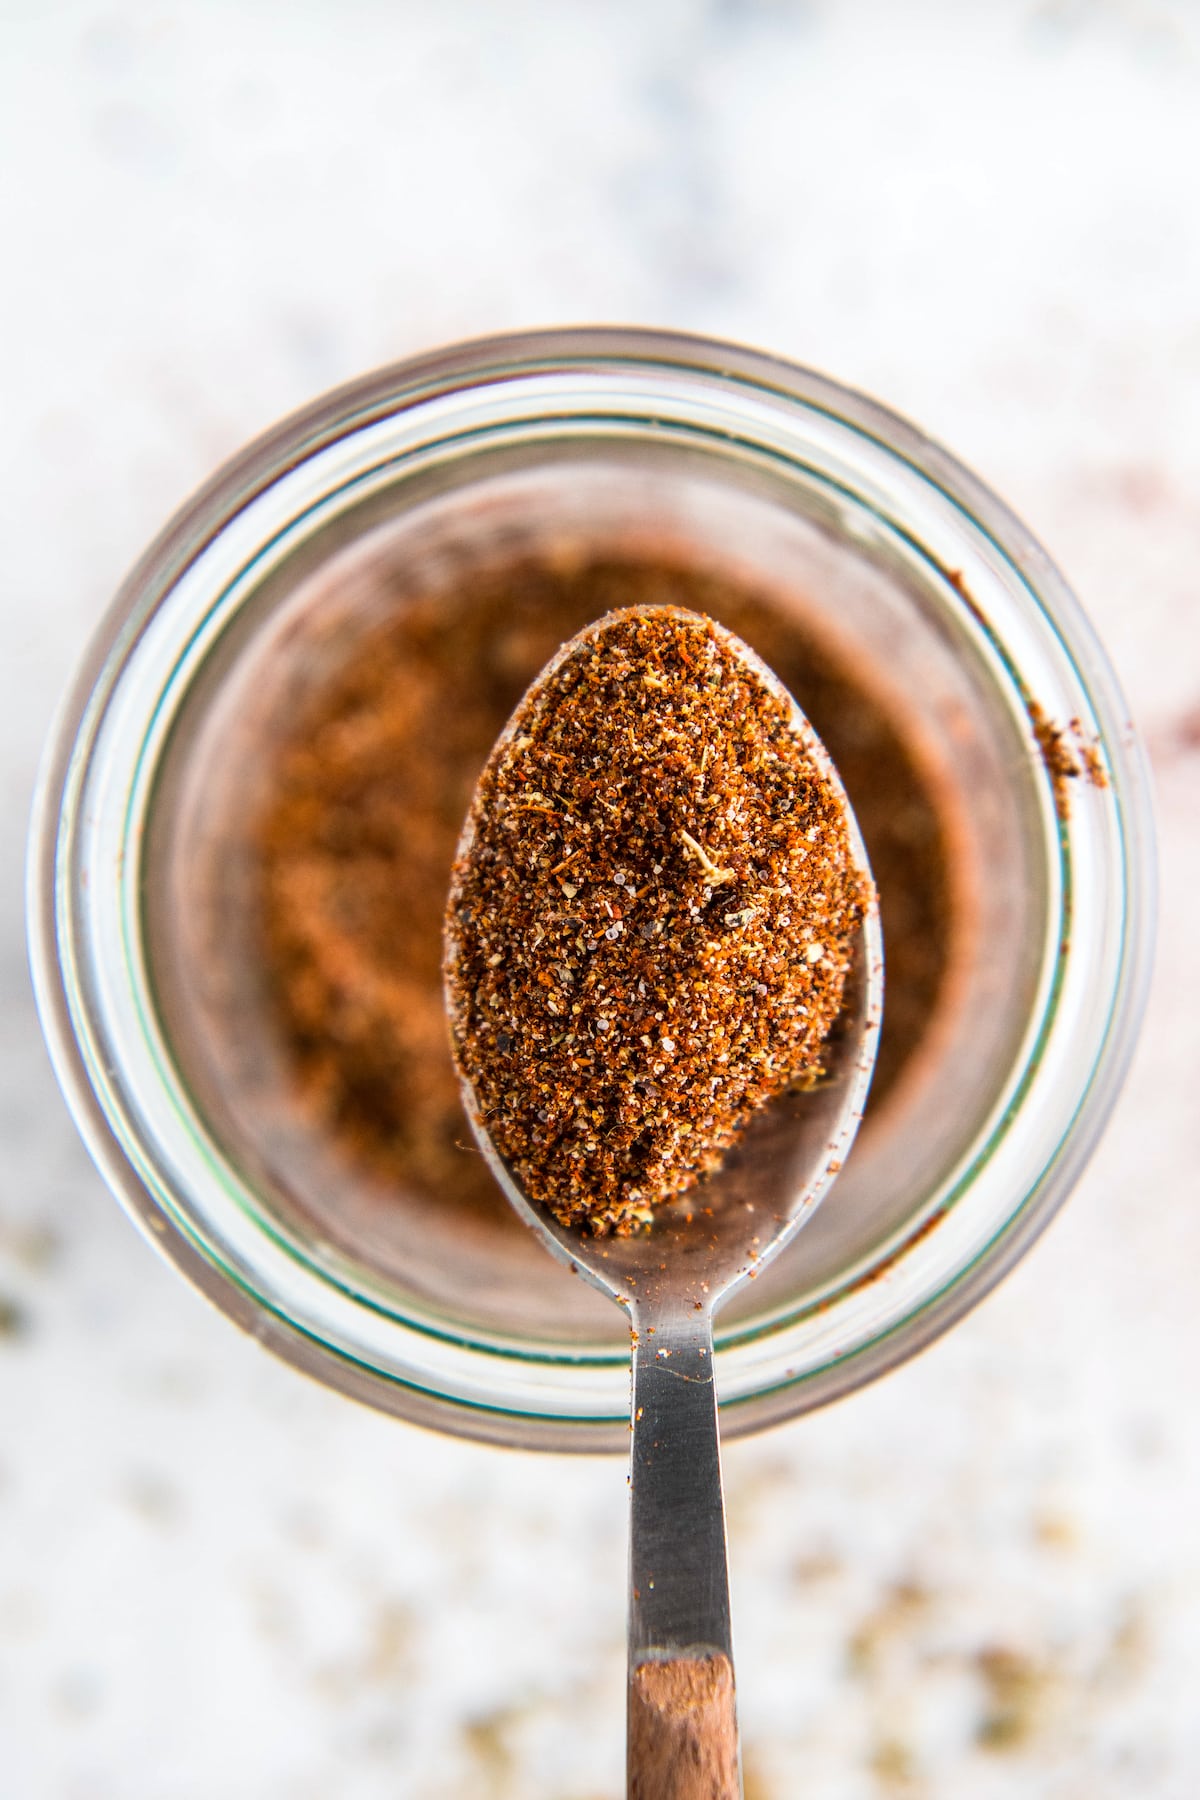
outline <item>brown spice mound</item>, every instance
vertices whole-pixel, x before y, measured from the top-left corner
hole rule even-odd
[[[845,802],[796,730],[791,702],[747,648],[708,619],[668,607],[614,613],[567,644],[525,696],[481,775],[453,875],[447,917],[447,985],[456,1055],[493,1141],[525,1191],[566,1225],[588,1221],[595,1232],[627,1231],[718,1164],[753,1112],[789,1085],[818,1079],[822,1046],[836,1017],[867,895],[850,846]]]

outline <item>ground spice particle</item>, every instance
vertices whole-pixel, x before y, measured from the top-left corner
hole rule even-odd
[[[838,1012],[867,895],[851,849],[844,799],[796,731],[791,702],[747,648],[707,618],[670,607],[617,612],[568,643],[529,690],[483,770],[453,872],[447,916],[447,984],[455,1051],[492,1139],[525,1191],[564,1223],[625,1232],[718,1164],[753,1112],[788,1086],[820,1078],[822,1047]]]
[[[1070,782],[1084,777],[1093,786],[1102,789],[1108,787],[1108,778],[1098,747],[1086,738],[1080,720],[1072,719],[1067,726],[1055,725],[1037,701],[1030,700],[1027,705],[1030,721],[1043,762],[1051,781],[1058,819],[1065,824],[1071,815]]]

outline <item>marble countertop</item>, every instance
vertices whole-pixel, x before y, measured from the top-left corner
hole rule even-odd
[[[847,1403],[727,1451],[727,1477],[748,1799],[1192,1800],[1200,1790],[1199,1304],[1200,932],[1200,14],[1183,0],[1013,0],[960,8],[927,0],[610,0],[585,8],[519,0],[131,3],[19,0],[0,20],[0,388],[5,479],[0,484],[0,1135],[0,1791],[6,1800],[442,1800],[613,1800],[621,1792],[625,1473],[616,1461],[534,1459],[445,1440],[355,1409],[256,1352],[149,1253],[104,1190],[75,1137],[43,1054],[25,971],[20,870],[31,782],[58,693],[117,580],[164,518],[223,457],[311,394],[374,364],[462,335],[552,321],[613,320],[679,326],[763,344],[876,393],[952,446],[1010,501],[1061,561],[1107,643],[1149,744],[1157,784],[1163,885],[1159,963],[1143,1045],[1107,1136],[1062,1218],[999,1292],[923,1357]]]

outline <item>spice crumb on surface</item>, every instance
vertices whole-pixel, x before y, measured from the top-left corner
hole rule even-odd
[[[456,1054],[491,1139],[530,1198],[545,1204],[562,1222],[627,1233],[716,1166],[755,1110],[787,1087],[820,1079],[822,1045],[839,1011],[856,935],[869,895],[851,849],[844,798],[796,731],[791,702],[749,650],[711,620],[674,607],[613,613],[566,645],[525,696],[480,778],[453,876],[447,918],[447,983]]]
[[[1080,720],[1074,718],[1065,726],[1054,723],[1038,702],[1029,699],[1027,708],[1035,739],[1052,785],[1058,819],[1064,823],[1070,818],[1071,806],[1070,781],[1084,779],[1093,787],[1104,789],[1109,785],[1107,772],[1096,743],[1088,739]]]
[[[17,1340],[27,1335],[30,1328],[29,1316],[25,1308],[16,1300],[0,1293],[0,1340]]]

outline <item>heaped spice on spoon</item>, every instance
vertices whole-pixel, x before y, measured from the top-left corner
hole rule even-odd
[[[455,1052],[491,1138],[526,1194],[564,1222],[626,1233],[718,1165],[754,1111],[787,1087],[820,1079],[822,1046],[840,1009],[853,944],[867,899],[851,855],[844,800],[783,689],[745,645],[707,618],[666,606],[612,613],[563,647],[523,698],[481,775],[455,864],[447,915],[447,981]]]

